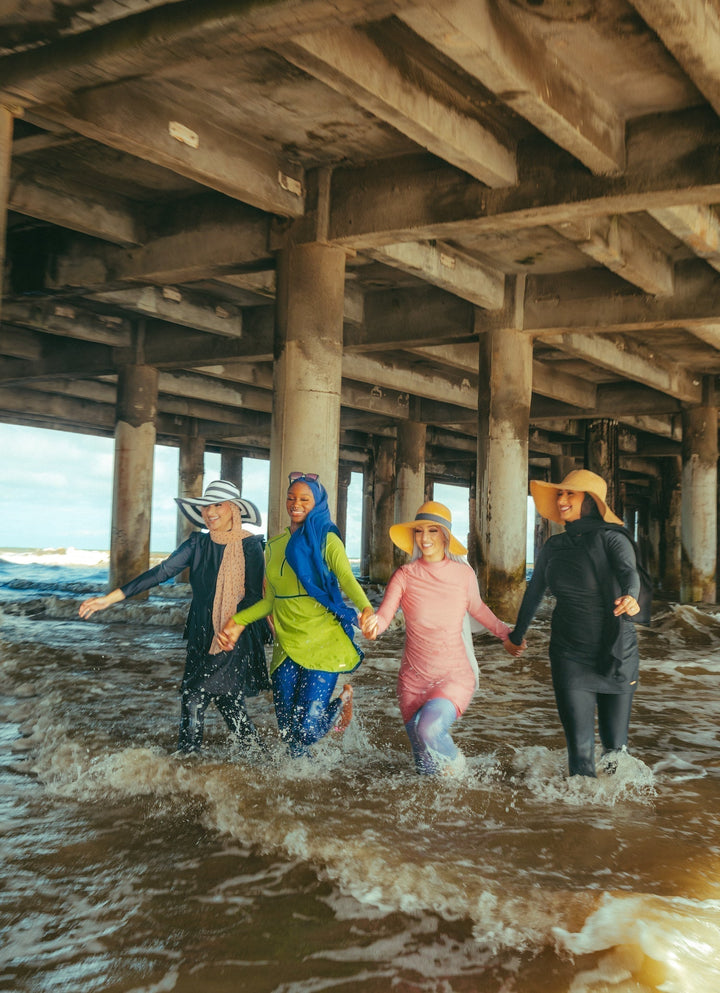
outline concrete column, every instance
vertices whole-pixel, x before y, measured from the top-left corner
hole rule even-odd
[[[372,471],[372,494],[373,498],[372,533],[368,574],[371,582],[386,584],[394,570],[394,547],[389,537],[389,528],[395,521],[395,476],[396,444],[394,439],[381,437],[374,439]]]
[[[335,521],[344,543],[346,542],[347,526],[347,515],[348,491],[351,479],[351,468],[340,464],[338,474],[338,485],[337,512]]]
[[[221,452],[221,465],[220,474],[221,478],[235,484],[242,494],[243,476],[243,456],[233,451],[225,450]]]
[[[399,424],[397,430],[395,516],[395,521],[408,521],[413,519],[418,509],[425,501],[425,452],[427,429],[426,424],[416,421],[406,421]],[[394,562],[397,567],[407,560],[405,555],[398,549],[394,549]]]
[[[2,298],[4,294],[4,284],[3,275],[5,271],[6,243],[7,216],[9,193],[12,144],[13,132],[13,116],[5,107],[0,107],[0,316],[2,308]]]
[[[203,490],[204,468],[205,438],[200,436],[185,436],[180,438],[178,480],[178,497],[201,497]],[[177,529],[177,545],[181,544],[196,527],[178,510]]]
[[[345,251],[319,243],[289,247],[278,254],[275,341],[275,358],[273,370],[273,408],[271,428],[269,534],[274,535],[287,525],[285,506],[289,472],[295,470],[316,472],[327,489],[332,517],[336,513],[343,339]]]
[[[119,586],[148,568],[150,557],[150,537],[154,451],[156,427],[158,376],[157,369],[146,365],[128,365],[120,370],[118,378],[117,417],[115,432],[115,449],[110,559],[110,589]]]
[[[717,510],[717,466],[718,454],[717,431],[717,409],[710,381],[705,382],[705,404],[683,412],[682,471],[682,563],[681,601],[687,603],[699,602],[714,603],[716,598]]]
[[[618,422],[610,419],[597,419],[586,423],[585,444],[585,467],[603,478],[607,484],[607,502],[618,517],[623,519],[624,505],[619,477]]]
[[[481,592],[485,600],[499,616],[509,622],[513,621],[525,588],[529,417],[532,388],[532,339],[514,328],[480,334],[479,346],[478,453],[477,464],[477,520],[471,523],[478,531],[478,575]]]
[[[679,600],[681,595],[682,557],[682,461],[680,456],[662,459],[663,470],[660,497],[660,516],[661,526],[659,542],[659,577],[661,590],[668,598]]]

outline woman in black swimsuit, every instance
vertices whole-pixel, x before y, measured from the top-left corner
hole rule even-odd
[[[637,600],[640,589],[635,550],[630,536],[606,502],[607,486],[602,478],[587,470],[574,470],[559,484],[531,481],[530,489],[540,515],[565,526],[565,531],[550,537],[538,555],[510,640],[519,647],[548,588],[557,600],[552,616],[549,652],[556,703],[566,738],[570,775],[595,776],[595,713],[597,709],[599,733],[607,763],[612,761],[611,754],[626,747],[631,708],[639,674],[638,644],[635,626],[629,619],[640,611]]]

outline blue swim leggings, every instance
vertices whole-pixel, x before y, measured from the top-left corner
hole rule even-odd
[[[275,711],[280,734],[294,758],[307,753],[307,748],[327,734],[337,719],[342,703],[340,696],[330,702],[338,677],[338,673],[306,669],[288,657],[272,672],[271,679]]]
[[[458,756],[459,752],[450,735],[448,730],[457,718],[457,711],[454,703],[445,698],[437,697],[426,702],[405,725],[410,742],[417,772],[422,775],[432,775],[441,770],[442,766],[454,760]]]

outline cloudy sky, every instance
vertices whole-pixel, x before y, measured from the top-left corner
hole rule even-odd
[[[12,425],[0,424],[0,450],[2,462],[0,477],[0,548],[67,548],[108,550],[110,536],[114,439]],[[152,552],[160,553],[172,551],[176,544],[177,507],[173,499],[177,492],[178,450],[157,445],[155,452],[151,542]],[[268,462],[246,458],[243,473],[243,494],[253,501],[265,516],[268,500]],[[467,489],[437,484],[434,497],[448,506],[453,514],[453,529],[463,542],[468,530]],[[360,556],[361,475],[353,474],[348,499],[347,551],[352,559]],[[220,476],[220,456],[208,453],[205,460],[205,484]]]

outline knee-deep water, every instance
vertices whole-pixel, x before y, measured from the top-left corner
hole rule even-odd
[[[366,660],[353,677],[356,716],[343,736],[328,735],[310,759],[290,760],[278,740],[270,695],[250,699],[248,708],[268,744],[268,754],[239,755],[216,712],[209,710],[205,748],[199,760],[173,757],[179,709],[177,689],[184,662],[182,623],[187,606],[178,588],[168,587],[146,601],[121,604],[88,623],[75,618],[79,602],[97,588],[61,575],[53,580],[0,581],[0,843],[4,865],[0,893],[0,989],[20,993],[238,993],[390,993],[716,993],[720,988],[720,607],[659,605],[651,628],[640,630],[641,678],[631,721],[630,751],[611,775],[600,766],[597,780],[567,779],[564,743],[553,701],[547,658],[549,609],[534,623],[526,656],[514,661],[490,635],[475,635],[481,688],[452,734],[469,761],[460,779],[416,776],[394,694],[403,633],[399,627],[366,646]]]

